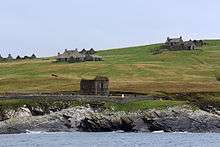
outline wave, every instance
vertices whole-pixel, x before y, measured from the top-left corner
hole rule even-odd
[[[26,130],[26,134],[42,134],[47,132],[39,131],[34,131]]]

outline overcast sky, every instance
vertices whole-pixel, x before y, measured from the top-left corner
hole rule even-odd
[[[88,48],[103,49],[123,47],[161,42],[165,41],[167,36],[174,37],[181,35],[186,39],[204,39],[220,38],[220,0],[0,0],[0,52],[4,57],[10,52],[13,56],[20,55],[28,55],[34,53],[40,56],[50,56],[55,55],[67,48]]]

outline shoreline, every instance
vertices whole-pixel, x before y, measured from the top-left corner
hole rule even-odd
[[[101,111],[94,109],[90,107],[80,107],[76,107],[65,109],[45,115],[39,116],[33,116],[15,117],[8,119],[4,121],[0,121],[0,134],[15,134],[26,133],[28,129],[30,133],[31,132],[118,132],[116,131],[125,132],[130,132],[149,133],[161,131],[173,133],[177,132],[200,133],[220,133],[220,115],[215,114],[204,111],[199,109],[195,110],[188,106],[175,107],[171,107],[161,110],[154,109],[140,112],[124,113],[126,112],[117,112]]]

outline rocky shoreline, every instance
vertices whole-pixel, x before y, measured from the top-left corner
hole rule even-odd
[[[208,112],[198,109],[194,109],[189,106],[173,107],[168,108],[159,110],[153,109],[140,112],[135,112],[131,113],[121,112],[103,111],[91,108],[92,107],[81,107],[77,106],[72,108],[65,109],[57,112],[52,112],[49,114],[38,116],[32,116],[31,111],[26,108],[20,108],[19,111],[13,113],[9,119],[0,122],[0,134],[6,134],[25,133],[29,131],[59,132],[72,132],[76,131],[87,132],[109,132],[113,131],[136,132],[151,132],[155,131],[174,132],[191,132],[195,133],[212,132],[220,133],[220,115]]]

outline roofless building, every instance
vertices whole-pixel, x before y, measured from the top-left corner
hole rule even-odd
[[[109,95],[109,79],[106,77],[100,76],[96,76],[96,78],[91,80],[87,79],[82,79],[80,83],[80,94],[83,95]]]

